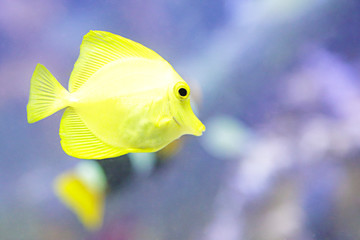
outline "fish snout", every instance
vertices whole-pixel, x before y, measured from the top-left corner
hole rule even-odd
[[[206,128],[203,123],[199,120],[197,118],[198,122],[196,125],[197,126],[192,129],[193,131],[193,133],[192,134],[196,136],[201,136],[202,134],[206,129]]]

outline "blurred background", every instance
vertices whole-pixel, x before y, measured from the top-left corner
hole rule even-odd
[[[21,239],[160,240],[360,240],[360,2],[356,0],[185,0],[181,1],[109,0],[104,1],[36,0],[0,0],[0,240]],[[109,31],[139,42],[154,50],[164,57],[191,86],[199,117],[208,128],[202,137],[187,136],[175,155],[166,158],[166,164],[152,174],[139,174],[131,178],[127,177],[125,186],[106,195],[103,226],[97,231],[88,231],[53,192],[54,178],[84,161],[67,156],[61,148],[58,132],[61,112],[35,124],[27,124],[26,109],[31,77],[37,63],[43,63],[65,87],[78,55],[82,37],[90,30]],[[124,174],[121,166],[107,175],[107,179],[117,179]]]

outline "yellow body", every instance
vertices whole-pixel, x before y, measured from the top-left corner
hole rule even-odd
[[[74,157],[90,159],[100,159],[113,157],[125,154],[129,152],[151,152],[159,150],[174,140],[185,134],[201,135],[205,128],[192,111],[189,97],[190,89],[186,83],[175,71],[168,62],[151,50],[138,43],[111,33],[99,31],[90,31],[84,38],[81,46],[80,55],[75,65],[69,81],[69,92],[64,89],[44,66],[38,64],[32,77],[28,109],[28,122],[35,122],[50,115],[59,110],[66,107],[60,126],[61,143],[65,152]]]

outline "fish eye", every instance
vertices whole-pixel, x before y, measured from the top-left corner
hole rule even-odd
[[[188,85],[184,82],[181,81],[176,84],[175,83],[174,89],[174,93],[178,99],[182,100],[186,99],[189,95],[190,93],[190,89]]]
[[[180,88],[178,91],[180,96],[185,97],[187,94],[187,90],[184,88]]]

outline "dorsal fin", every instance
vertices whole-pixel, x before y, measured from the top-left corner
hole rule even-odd
[[[91,31],[84,36],[80,49],[80,54],[78,59],[75,64],[69,80],[69,91],[73,92],[80,88],[88,79],[91,76],[98,70],[110,62],[118,60],[122,58],[135,57],[145,58],[155,60],[163,60],[163,58],[150,49],[136,42],[118,35],[103,31]]]

